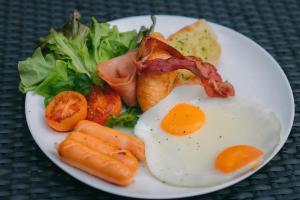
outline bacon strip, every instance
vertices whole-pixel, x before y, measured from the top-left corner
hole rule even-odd
[[[234,96],[234,89],[232,85],[227,81],[223,82],[221,76],[217,72],[216,68],[212,65],[204,62],[198,58],[194,57],[187,57],[184,59],[173,57],[166,59],[155,59],[146,61],[142,63],[142,66],[139,71],[140,73],[155,72],[168,72],[173,71],[179,69],[186,69],[190,71],[196,75],[200,78],[203,84],[204,88],[206,92],[209,97],[223,97]]]
[[[200,78],[206,92],[209,97],[225,97],[234,96],[234,89],[232,85],[227,81],[223,81],[221,77],[214,66],[208,63],[204,62],[199,58],[192,56],[183,56],[181,53],[171,46],[155,38],[149,37],[145,37],[142,42],[139,51],[138,56],[140,56],[141,61],[137,62],[139,69],[139,73],[154,72],[168,72],[173,71],[179,69],[186,69],[190,71]],[[162,49],[168,52],[172,56],[167,59],[162,59],[158,58],[151,60],[144,59],[157,49]]]
[[[140,62],[142,62],[146,61],[153,52],[158,51],[165,51],[172,56],[177,57],[175,58],[180,58],[184,59],[184,57],[179,51],[161,40],[154,37],[149,36],[145,36],[147,37],[144,37],[140,45],[137,57]]]
[[[136,52],[131,51],[126,54],[114,58],[105,62],[98,64],[97,67],[99,77],[108,83],[114,90],[118,92],[124,101],[128,106],[133,106],[137,104],[136,97],[136,72],[137,68],[135,60],[136,60]]]

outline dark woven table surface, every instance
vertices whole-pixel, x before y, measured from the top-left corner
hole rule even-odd
[[[65,2],[58,0],[28,1],[0,1],[0,7],[0,101],[0,199],[116,199],[120,197],[97,190],[85,185],[68,175],[53,164],[39,149],[32,138],[27,126],[24,113],[24,96],[18,92],[18,85],[19,79],[17,69],[17,62],[31,55],[35,46],[35,42],[38,37],[46,34],[50,27],[58,27],[66,20],[67,14],[71,9],[76,8],[82,13],[84,23],[88,21],[92,15],[99,20],[107,21],[128,16],[156,14],[182,15],[192,17],[207,19],[234,29],[251,38],[267,50],[280,64],[289,79],[294,93],[296,108],[295,122],[290,137],[280,153],[267,165],[253,176],[229,188],[213,193],[201,196],[197,196],[190,199],[256,199],[277,200],[300,199],[300,120],[299,116],[300,82],[300,1],[295,0],[275,1],[269,0],[253,1],[249,0],[239,1],[187,0],[183,1],[141,0],[132,0],[119,1],[109,0],[71,1]]]

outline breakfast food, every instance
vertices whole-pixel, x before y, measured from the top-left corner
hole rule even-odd
[[[104,125],[107,120],[109,119],[110,115],[119,116],[122,110],[122,102],[119,94],[111,88],[108,86],[104,86],[103,88],[99,86],[94,86],[90,91],[86,97],[88,105],[87,118],[85,119],[90,120],[96,122],[102,125]]]
[[[281,129],[280,122],[272,111],[248,99],[236,97],[233,85],[223,79],[215,66],[220,58],[220,46],[213,31],[205,20],[200,20],[183,28],[166,39],[161,33],[153,32],[155,21],[152,16],[153,25],[149,28],[141,27],[140,31],[120,32],[117,28],[106,23],[99,23],[93,17],[89,27],[79,22],[79,13],[73,12],[67,24],[60,30],[51,29],[48,36],[40,39],[38,47],[32,57],[18,63],[21,81],[19,90],[23,92],[32,91],[45,97],[45,119],[52,129],[63,132],[71,131],[58,146],[58,154],[63,162],[108,182],[122,186],[127,186],[133,182],[140,162],[144,162],[153,176],[167,184],[186,187],[199,187],[214,186],[231,180],[255,168],[269,156],[279,142]],[[133,128],[134,134],[128,134],[119,130],[119,128]],[[113,126],[119,126],[116,130]]]
[[[135,173],[129,169],[126,165],[110,156],[103,154],[88,147],[82,144],[71,139],[65,139],[59,146],[58,152],[62,160],[70,165],[80,169],[100,178],[110,182],[121,186],[125,186],[129,185],[132,181]]]
[[[89,173],[112,183],[122,186],[127,186],[132,182],[138,168],[138,160],[144,160],[144,143],[138,139],[134,137],[113,129],[108,128],[91,121],[85,120],[79,122],[75,128],[75,131],[71,133],[66,138],[58,147],[58,152],[61,159],[65,162],[73,166]]]
[[[253,146],[245,145],[235,145],[237,146],[232,146],[228,148],[227,148],[220,153],[215,160],[215,168],[224,173],[231,173],[238,170],[247,165],[254,162],[253,168],[254,166],[255,168],[255,164],[258,164],[257,160],[263,155],[263,152],[259,149]]]
[[[203,86],[208,96],[213,97],[226,97],[234,95],[234,91],[233,87],[229,82],[223,81],[221,77],[214,66],[208,63],[203,62],[202,60],[196,57],[192,56],[185,57],[177,50],[161,40],[150,36],[144,38],[138,52],[138,75],[143,77],[144,74],[149,73],[158,72],[163,73],[175,71],[179,69],[185,69],[191,72],[200,79]],[[155,95],[152,91],[153,86],[151,86],[152,82],[148,80],[146,81],[138,81],[137,93],[138,103],[142,102],[140,105],[142,110],[145,111],[154,105],[166,96],[168,95],[171,90],[165,90],[165,87],[158,87],[164,85],[169,85],[169,79],[162,79],[156,78],[154,79],[160,82],[156,90],[159,95]],[[158,58],[149,59],[154,51],[155,52],[160,50],[166,52],[170,55],[167,59],[156,57]],[[173,85],[169,86],[170,88],[174,87],[175,78],[172,79]],[[153,104],[146,104],[144,102],[149,102]],[[154,95],[148,95],[149,93]]]
[[[75,125],[81,120],[85,119],[87,115],[87,102],[84,96],[81,94],[77,92],[71,91],[63,91],[56,95],[51,101],[48,105],[45,110],[45,117],[47,122],[50,127],[57,131],[62,131],[60,132],[68,131],[72,130]]]
[[[204,61],[212,64],[216,66],[220,58],[221,52],[221,48],[216,36],[212,29],[204,19],[200,19],[190,25],[184,27],[175,33],[168,37],[167,42],[169,44],[186,56],[195,56],[200,58]],[[177,77],[175,83],[176,85],[191,84],[197,84],[201,83],[199,79],[194,74],[187,70],[179,69]]]
[[[146,163],[151,173],[160,180],[169,184],[178,186],[201,187],[216,185],[233,179],[254,168],[260,164],[264,158],[269,156],[279,142],[281,126],[279,121],[274,114],[263,106],[243,98],[235,97],[227,99],[214,99],[208,98],[200,86],[182,86],[174,88],[167,97],[141,115],[139,120],[133,132],[145,142]]]
[[[105,142],[106,142],[115,147],[128,150],[141,161],[145,160],[145,156],[144,143],[139,139],[131,135],[126,134],[114,129],[109,128],[87,120],[83,120],[78,123],[74,129],[76,131],[82,132],[92,136],[96,138],[98,138]]]
[[[172,71],[170,72],[158,72],[142,73],[138,74],[137,81],[137,99],[140,106],[143,111],[147,110],[169,94],[173,88],[175,80],[177,76],[177,71]],[[151,60],[159,58],[160,59],[167,59],[171,56],[168,51],[162,48],[156,48],[154,44],[153,47],[147,54],[143,55],[140,50],[139,52],[141,59],[145,60]],[[150,33],[150,37],[161,41],[166,42],[165,38],[160,34],[155,32],[151,34]],[[142,45],[146,45],[144,42]],[[144,47],[145,50],[148,47]]]
[[[101,63],[97,65],[98,73],[99,77],[104,80],[115,90],[119,93],[124,101],[128,106],[132,106],[136,105],[136,67],[134,62],[135,60],[136,52],[132,51],[127,53],[127,54],[116,57],[108,61]]]
[[[142,110],[145,111],[152,107],[153,105],[157,104],[160,100],[164,98],[172,91],[177,74],[176,70],[169,72],[161,73],[163,72],[157,72],[145,73],[138,76],[137,83],[137,96],[138,102]]]
[[[136,158],[127,150],[118,148],[113,146],[106,142],[105,142],[98,138],[89,135],[82,132],[78,132],[74,131],[74,132],[70,133],[67,137],[68,140],[72,140],[81,144],[93,150],[98,152],[109,156],[121,162],[127,166],[132,172],[136,172],[138,167],[138,162]]]
[[[184,55],[187,56],[195,56],[202,59],[204,61],[212,64],[217,65],[220,58],[221,48],[216,36],[212,29],[204,19],[200,19],[190,25],[184,27],[175,33],[168,37],[167,42],[178,50]]]

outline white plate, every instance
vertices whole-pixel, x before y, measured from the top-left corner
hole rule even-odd
[[[292,91],[288,81],[283,71],[276,61],[260,46],[248,38],[228,28],[210,22],[210,24],[221,42],[222,53],[220,63],[218,67],[220,74],[234,85],[237,96],[249,97],[266,106],[273,110],[281,122],[282,126],[282,135],[280,143],[269,158],[265,161],[261,167],[271,160],[282,147],[287,139],[292,127],[294,116],[294,101]],[[67,165],[58,158],[55,147],[55,144],[63,140],[66,134],[57,133],[51,130],[47,125],[44,119],[44,112],[43,97],[29,93],[26,96],[25,108],[27,123],[34,139],[43,152],[58,166],[66,172],[77,179],[95,188],[108,192],[124,196],[140,198],[158,198],[156,199],[186,197],[208,193],[230,186],[244,179],[256,171],[252,171],[236,179],[218,186],[201,188],[186,188],[170,186],[162,183],[153,178],[144,167],[140,167],[134,183],[127,187],[120,187],[110,184]],[[196,21],[192,18],[173,16],[157,16],[157,24],[155,30],[167,36],[175,32],[182,27]],[[117,25],[121,31],[137,29],[142,25],[150,26],[151,22],[149,16],[139,16],[126,18],[112,21],[111,24]]]

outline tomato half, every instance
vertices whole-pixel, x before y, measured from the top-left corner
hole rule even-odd
[[[57,131],[62,131],[60,132],[68,131],[72,130],[77,123],[81,120],[85,119],[87,115],[87,102],[85,96],[77,92],[71,91],[63,91],[56,95],[50,102],[46,108],[45,113],[45,117],[47,122],[50,127]]]
[[[102,125],[104,125],[110,116],[111,115],[118,116],[120,113],[122,109],[122,104],[120,95],[110,87],[106,86],[102,88],[98,86],[94,86],[91,90],[87,96],[88,108],[88,110],[87,119],[98,123]]]

